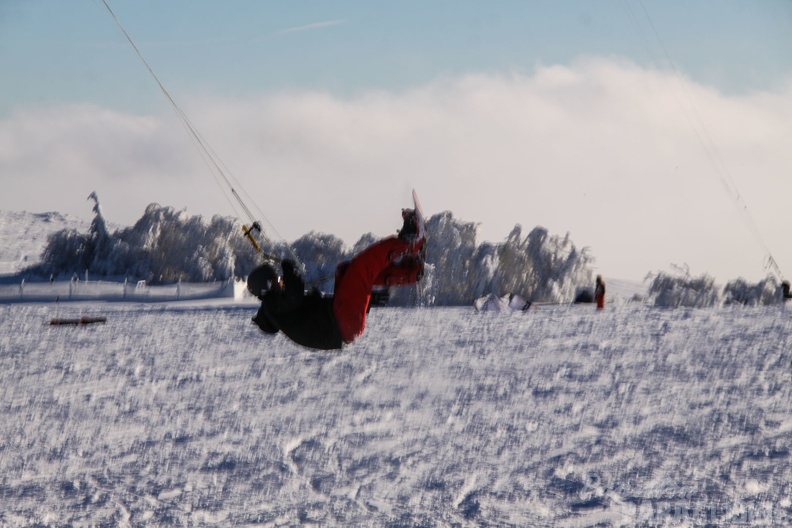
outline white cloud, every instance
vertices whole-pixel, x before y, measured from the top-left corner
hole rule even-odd
[[[527,228],[542,224],[557,233],[570,232],[575,243],[591,247],[605,276],[636,278],[674,263],[688,263],[694,273],[710,272],[723,281],[742,275],[752,279],[762,277],[763,250],[724,188],[724,179],[732,180],[783,270],[792,268],[792,251],[785,248],[785,197],[792,192],[790,138],[792,91],[729,97],[679,77],[617,61],[589,60],[570,66],[540,67],[534,75],[487,76],[441,79],[431,85],[399,93],[377,92],[350,100],[319,93],[286,93],[253,100],[194,99],[181,106],[282,235],[290,240],[312,229],[337,234],[351,243],[368,230],[383,236],[399,228],[399,208],[409,205],[409,189],[416,186],[429,213],[450,210],[462,220],[481,222],[484,238],[499,242],[517,222]],[[53,209],[90,214],[83,198],[97,189],[109,218],[128,223],[139,217],[147,203],[156,202],[207,215],[233,213],[173,116],[137,117],[91,107],[22,112],[0,123],[0,169],[11,190],[0,199],[1,209]],[[23,184],[31,181],[56,190],[29,194]],[[66,179],[79,198],[78,204],[57,178]]]

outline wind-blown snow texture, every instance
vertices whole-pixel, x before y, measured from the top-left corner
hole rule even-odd
[[[526,313],[479,314],[471,308],[384,308],[372,310],[366,332],[358,343],[338,353],[317,353],[298,348],[282,336],[266,337],[249,322],[256,305],[158,305],[73,303],[65,305],[0,305],[0,525],[89,525],[290,526],[300,524],[394,526],[562,526],[789,525],[792,514],[791,316],[784,307],[661,310],[630,304],[597,312],[590,306],[541,307]],[[107,324],[84,327],[48,327],[49,318],[106,315]]]

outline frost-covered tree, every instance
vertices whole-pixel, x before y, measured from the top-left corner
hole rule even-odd
[[[477,271],[475,266],[476,240],[478,232],[478,224],[455,220],[451,212],[446,211],[431,217],[427,222],[427,234],[429,241],[427,248],[427,262],[430,266],[431,277],[426,278],[431,281],[431,294],[437,304],[448,305],[471,304],[475,298],[475,286]]]
[[[305,266],[304,279],[308,286],[315,287],[324,292],[331,292],[333,288],[336,266],[350,256],[341,239],[332,235],[315,232],[311,232],[296,240],[291,246],[293,252]]]
[[[503,244],[498,247],[498,265],[494,283],[498,287],[491,292],[499,296],[511,292],[531,301],[568,302],[573,300],[576,290],[582,285],[590,284],[593,279],[593,272],[591,267],[593,260],[586,249],[578,250],[572,242],[568,234],[564,237],[551,235],[544,227],[535,227],[523,238],[521,227],[517,224]]]
[[[72,229],[66,229],[50,235],[42,255],[42,261],[47,262],[50,273],[56,275],[63,273],[71,274],[88,270],[94,273],[102,275],[106,274],[106,265],[111,254],[113,244],[107,229],[97,194],[93,191],[87,199],[94,201],[93,211],[95,215],[87,234],[79,233]]]
[[[362,251],[379,240],[379,237],[377,237],[372,233],[368,233],[363,235],[353,247],[349,255],[354,255]]]
[[[89,236],[86,242],[86,249],[85,260],[92,272],[102,274],[106,274],[105,266],[112,251],[113,244],[109,233],[108,232],[97,193],[93,192],[89,195],[88,199],[94,201],[93,211],[94,217],[89,230]]]
[[[499,245],[488,243],[483,243],[476,248],[473,258],[473,266],[476,271],[472,288],[474,300],[489,293],[502,290],[501,286],[498,282],[499,277],[498,270],[500,262],[499,257]]]
[[[201,282],[207,282],[213,279],[214,270],[212,264],[204,247],[200,245],[191,254],[187,263],[186,264],[186,271],[192,279]]]
[[[153,204],[149,205],[142,216],[133,226],[121,229],[111,234],[107,229],[96,194],[92,194],[95,217],[88,234],[81,234],[71,230],[63,230],[50,236],[43,252],[41,262],[27,272],[44,276],[88,272],[93,275],[112,276],[123,276],[157,282],[225,280],[234,276],[245,276],[259,260],[252,247],[242,236],[242,224],[236,220],[215,215],[208,224],[199,216],[190,216],[185,212]]]
[[[26,271],[34,275],[39,274],[43,276],[66,274],[70,275],[78,271],[86,269],[85,255],[88,243],[88,236],[73,229],[68,228],[49,235],[41,256],[41,262],[32,266]]]

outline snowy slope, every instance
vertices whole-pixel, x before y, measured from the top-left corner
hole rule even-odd
[[[606,298],[610,301],[628,302],[643,298],[646,295],[647,285],[642,282],[620,279],[614,279],[607,277],[604,277],[606,284]]]
[[[792,521],[791,490],[792,402],[792,319],[784,307],[695,310],[650,309],[639,305],[609,306],[599,314],[590,306],[545,307],[526,313],[478,314],[472,309],[374,309],[361,341],[339,353],[317,353],[298,348],[281,336],[265,336],[249,323],[256,305],[162,305],[73,303],[64,305],[0,305],[0,525],[211,526],[290,526],[312,524],[335,526],[785,526]],[[78,328],[50,327],[44,323],[55,316],[105,315],[108,324]]]

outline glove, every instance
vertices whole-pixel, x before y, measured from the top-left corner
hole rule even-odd
[[[286,259],[281,262],[281,265],[284,276],[288,274],[292,275],[296,273],[296,264],[294,260]]]
[[[287,290],[292,289],[298,289],[301,291],[303,288],[303,281],[298,270],[297,271],[296,263],[292,260],[288,259],[281,262],[282,273],[283,281]]]

